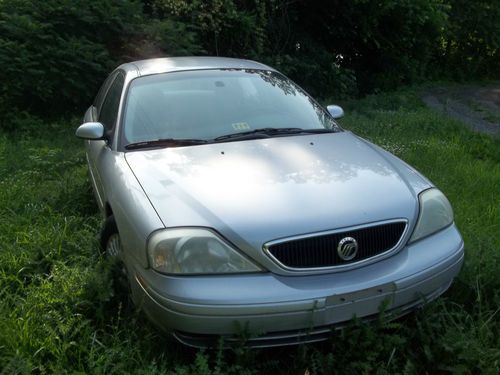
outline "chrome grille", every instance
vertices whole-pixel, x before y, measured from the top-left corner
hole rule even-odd
[[[266,246],[267,250],[278,262],[286,267],[300,269],[330,267],[343,265],[353,263],[370,258],[388,251],[395,247],[399,242],[406,228],[406,221],[397,221],[388,223],[338,232],[334,233],[320,234],[316,236],[309,236],[302,238],[297,238],[276,243]],[[358,242],[358,251],[355,257],[349,261],[345,261],[340,258],[337,252],[337,248],[339,241],[346,237],[353,237]]]

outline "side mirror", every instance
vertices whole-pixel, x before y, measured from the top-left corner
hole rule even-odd
[[[336,105],[328,105],[327,108],[328,111],[334,119],[339,119],[343,117],[344,116],[344,112],[342,108],[340,106]]]
[[[104,139],[104,126],[99,122],[88,122],[79,126],[75,133],[78,138],[89,140],[97,140]]]

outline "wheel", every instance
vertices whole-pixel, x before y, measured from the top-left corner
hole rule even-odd
[[[109,236],[106,245],[105,252],[106,256],[114,258],[120,259],[122,251],[120,237],[118,233],[113,233],[113,234]]]
[[[109,216],[105,222],[101,234],[101,249],[106,258],[108,258],[111,262],[111,268],[114,284],[115,294],[117,295],[130,297],[130,285],[129,283],[127,269],[123,261],[123,250],[120,237],[115,220],[113,216]]]
[[[121,258],[121,244],[117,226],[115,221],[114,216],[110,216],[105,220],[101,234],[100,243],[102,252],[107,256],[112,257]]]

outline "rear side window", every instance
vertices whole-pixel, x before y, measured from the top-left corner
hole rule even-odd
[[[101,108],[99,115],[99,121],[104,125],[106,132],[109,137],[113,132],[116,125],[120,100],[124,84],[124,75],[121,73],[119,73],[111,85],[108,91]]]

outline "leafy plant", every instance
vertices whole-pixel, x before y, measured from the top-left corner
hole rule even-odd
[[[5,0],[0,3],[0,78],[2,84],[0,88],[0,103],[3,114],[15,107],[25,109],[48,115],[55,113],[68,112],[91,100],[103,78],[114,66],[117,60],[126,54],[126,42],[134,33],[134,27],[141,19],[141,8],[138,2],[109,0],[102,1],[64,0],[49,0],[41,2],[18,0]]]

